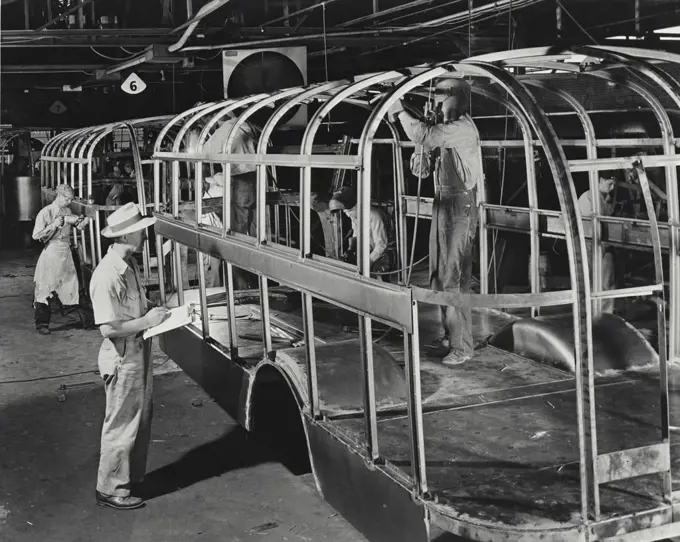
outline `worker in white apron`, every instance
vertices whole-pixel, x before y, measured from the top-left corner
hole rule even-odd
[[[36,218],[32,236],[46,245],[38,260],[34,277],[35,288],[34,295],[35,321],[37,332],[43,335],[49,334],[50,314],[49,299],[56,295],[63,306],[79,306],[79,286],[77,273],[71,249],[72,229],[82,230],[87,224],[88,219],[74,214],[69,206],[75,194],[69,185],[62,184],[57,187],[55,200],[40,211]]]

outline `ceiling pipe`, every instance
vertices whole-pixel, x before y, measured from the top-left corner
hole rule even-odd
[[[426,29],[436,26],[447,24],[463,24],[470,18],[475,19],[486,15],[490,12],[496,12],[501,13],[512,5],[512,9],[515,10],[542,2],[544,0],[500,0],[475,8],[470,12],[466,10],[448,16],[409,26],[395,27],[386,27],[378,29],[357,30],[300,35],[277,38],[268,38],[260,40],[246,41],[224,44],[200,46],[191,46],[182,48],[180,52],[220,50],[231,49],[243,47],[268,46],[291,43],[314,39],[325,39],[329,40],[346,37],[367,36],[398,35],[421,29]]]
[[[214,12],[231,1],[232,0],[213,0],[202,7],[194,18],[173,30],[171,33],[174,33],[186,28],[186,29],[178,42],[169,46],[168,51],[171,52],[175,52],[182,48],[186,42],[191,36],[199,24],[202,19]]]
[[[342,23],[336,26],[339,27],[347,27],[362,22],[368,21],[388,15],[426,4],[427,5],[431,4],[433,0],[413,0],[413,1],[390,8],[382,10],[348,21]],[[447,2],[435,7],[439,8],[444,7],[450,4],[462,1],[463,0],[452,0],[451,2]]]
[[[326,0],[318,3],[296,11],[292,13],[270,20],[258,26],[261,28],[271,25],[278,22],[286,21],[298,15],[310,12],[319,8],[325,7],[340,0]]]
[[[257,46],[265,46],[302,41],[313,39],[331,39],[341,37],[370,36],[378,37],[387,34],[396,34],[413,31],[414,27],[401,27],[378,30],[362,30],[324,33],[310,34],[295,36],[290,36],[279,38],[267,38],[267,39],[224,44],[201,46],[192,46],[183,48],[180,52],[218,50]]]
[[[486,14],[496,12],[499,14],[512,5],[513,12],[518,9],[526,7],[543,2],[545,0],[500,0],[495,2],[489,3],[470,10],[467,9],[457,13],[410,26],[413,28],[427,28],[440,25],[461,22],[467,22],[468,19],[472,19]]]

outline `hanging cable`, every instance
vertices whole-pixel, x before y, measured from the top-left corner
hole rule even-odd
[[[406,286],[410,285],[415,254],[415,247],[418,228],[419,214],[421,199],[421,190],[422,180],[421,171],[419,171],[418,180],[416,200],[416,209],[414,225],[414,229],[411,248],[410,261],[408,268],[408,273],[406,282]],[[420,166],[422,169],[422,160],[424,152],[424,147],[421,146],[420,155]]]
[[[121,58],[113,57],[106,55],[98,51],[92,46],[90,46],[90,49],[99,56],[108,60],[119,61],[125,61],[130,59],[138,55],[138,53],[132,54],[129,56],[125,58]]]
[[[121,46],[120,49],[127,54],[134,56],[144,51],[144,47],[139,51],[135,52],[132,52]]]
[[[419,166],[418,171],[418,180],[416,200],[416,209],[413,235],[410,258],[410,263],[408,269],[408,273],[406,282],[406,286],[410,285],[412,273],[414,265],[415,251],[415,247],[418,228],[420,204],[421,200],[422,170],[424,150],[424,146],[421,145]],[[434,82],[431,78],[428,92],[427,105],[428,108],[432,107],[432,95]],[[436,163],[434,168],[431,175],[435,175],[436,167]]]
[[[322,4],[322,11],[323,33],[324,59],[325,72],[326,82],[330,81],[329,80],[328,59],[327,37],[326,18],[326,3],[325,0]],[[328,119],[326,123],[326,130],[330,133],[332,121],[330,110],[328,114]]]
[[[419,16],[430,11],[436,10],[440,10],[445,7],[449,7],[456,3],[460,3],[464,0],[451,0],[443,4],[432,6],[409,13],[381,21],[374,24],[372,27],[387,26],[394,22]],[[341,27],[346,26],[346,24],[342,24]],[[432,1],[429,0],[428,4]]]
[[[381,272],[371,272],[371,275],[384,276],[388,275],[392,275],[400,273],[406,270],[409,270],[417,266],[423,262],[429,257],[429,253],[423,257],[419,260],[413,264],[393,271]]]
[[[472,31],[471,33],[472,20],[473,0],[468,0],[468,58],[472,57]]]
[[[215,59],[217,57],[222,54],[222,51],[219,51],[210,57],[201,57],[197,55],[194,57],[202,60],[207,61]]]
[[[399,43],[395,45],[391,45],[380,48],[374,49],[360,53],[356,55],[357,57],[366,55],[375,54],[389,50],[397,48],[406,47],[410,45],[418,42],[435,38],[444,34],[449,33],[456,32],[456,29],[448,28],[443,30],[426,35],[411,39],[404,42]]]
[[[326,4],[324,1],[322,4],[323,34],[324,56],[325,70],[326,82],[330,81],[329,80],[328,61],[327,34],[326,23]]]
[[[511,0],[509,7],[508,16],[508,50],[514,49],[514,38],[512,12],[513,4]],[[499,199],[499,203],[502,204],[504,191],[507,159],[507,148],[502,149],[503,154],[501,174],[501,186]],[[493,241],[492,254],[487,271],[487,275],[490,273],[492,266],[496,267],[496,246],[499,230],[494,230],[492,237]],[[504,125],[504,140],[507,140],[508,132],[509,111],[506,106],[505,112]],[[494,276],[494,292],[498,292],[498,272],[497,267]],[[506,98],[508,98],[508,94],[506,91]],[[530,158],[533,160],[533,156]]]

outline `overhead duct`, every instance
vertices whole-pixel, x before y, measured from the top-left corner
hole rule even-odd
[[[307,54],[306,47],[285,47],[283,48],[269,48],[242,50],[223,50],[223,85],[225,98],[237,98],[253,94],[272,92],[276,90],[307,85]],[[301,106],[286,123],[286,126],[304,126],[307,122],[307,115],[306,106]]]

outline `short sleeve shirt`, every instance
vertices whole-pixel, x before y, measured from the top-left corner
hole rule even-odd
[[[147,311],[146,290],[143,285],[137,265],[134,259],[130,265],[110,248],[93,273],[90,284],[90,293],[94,314],[95,324],[100,325],[114,321],[129,321],[143,316]]]
[[[583,217],[590,217],[593,213],[593,204],[591,191],[589,189],[579,197],[578,204],[580,212]],[[601,196],[600,201],[600,214],[603,216],[611,216],[613,213],[613,204],[606,202]]]

